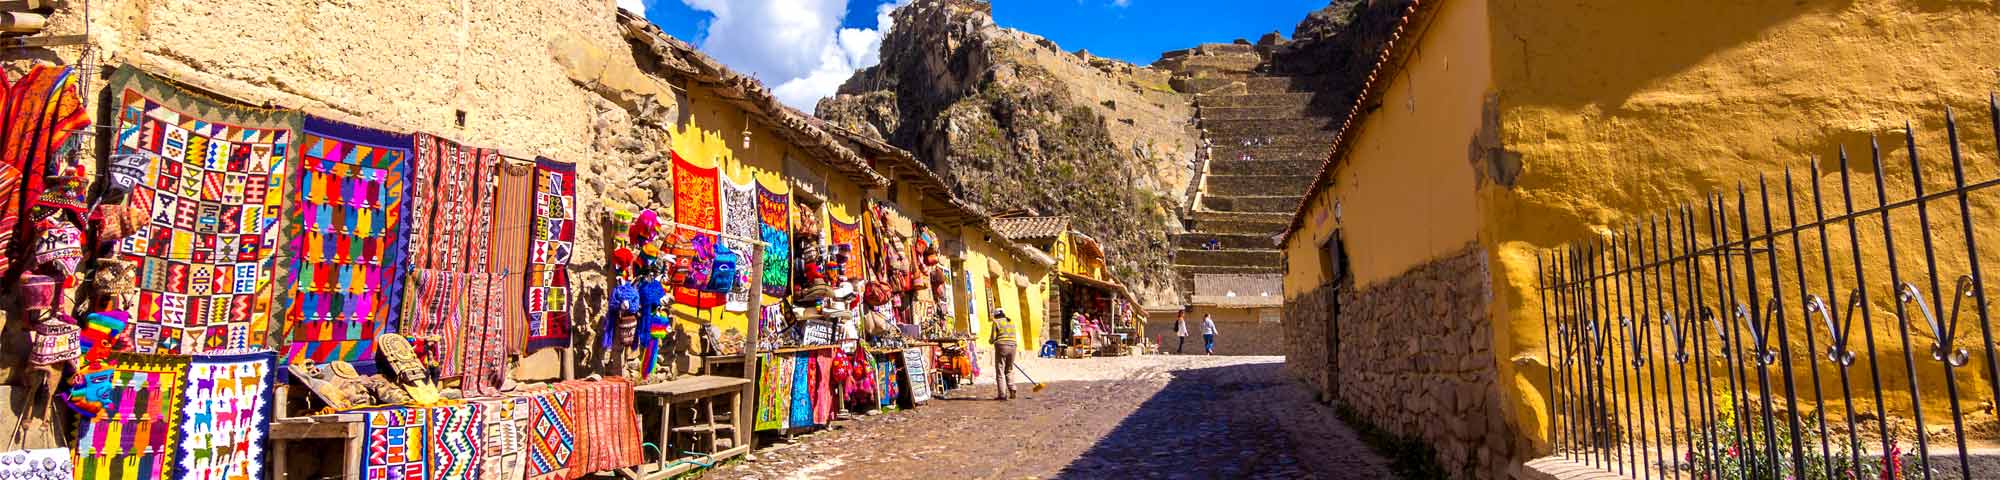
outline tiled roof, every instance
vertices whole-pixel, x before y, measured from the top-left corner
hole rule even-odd
[[[1051,216],[1049,217],[1028,217],[996,218],[991,220],[993,227],[997,232],[1011,240],[1017,241],[1056,238],[1069,228],[1070,216]]]

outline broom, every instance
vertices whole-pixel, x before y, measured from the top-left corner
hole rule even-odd
[[[1034,393],[1038,393],[1046,389],[1047,385],[1043,383],[1034,380],[1030,374],[1018,363],[1014,363],[1013,367],[1032,383],[1034,383],[1034,387],[1030,391]]]

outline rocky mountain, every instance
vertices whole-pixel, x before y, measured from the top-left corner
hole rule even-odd
[[[820,119],[910,150],[958,188],[960,195],[993,211],[1023,210],[1075,217],[1075,226],[1104,242],[1114,274],[1133,287],[1148,304],[1178,304],[1196,274],[1269,274],[1283,267],[1267,237],[1281,230],[1307,180],[1331,147],[1331,121],[1347,111],[1380,46],[1408,1],[1335,0],[1300,22],[1291,41],[1273,31],[1254,43],[1244,40],[1166,52],[1154,64],[1142,66],[1065,50],[1045,38],[996,25],[984,0],[918,0],[893,12],[895,26],[882,41],[879,65],[858,72],[815,110]]]
[[[975,0],[919,0],[894,12],[895,27],[882,42],[881,64],[856,73],[835,96],[817,105],[817,116],[865,135],[873,135],[913,152],[959,188],[961,195],[994,211],[1025,209],[1048,215],[1075,216],[1075,226],[1101,240],[1113,262],[1111,269],[1151,303],[1170,295],[1172,271],[1166,248],[1170,231],[1178,228],[1176,212],[1190,175],[1196,138],[1189,126],[1190,100],[1170,87],[1171,72],[1063,50],[1048,39],[994,25],[989,3]]]

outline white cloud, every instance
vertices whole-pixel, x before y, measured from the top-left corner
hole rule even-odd
[[[879,43],[892,24],[889,14],[894,8],[912,0],[896,0],[878,5],[876,10],[878,25],[875,29],[839,29],[849,0],[680,0],[691,8],[713,14],[699,48],[739,71],[751,74],[773,87],[774,93],[786,104],[809,112],[819,99],[833,94],[855,71],[879,63]]]
[[[617,6],[643,18],[646,14],[646,6],[647,0],[617,0]]]
[[[1127,7],[1131,4],[1131,0],[1113,0],[1112,2],[1115,6],[1122,7]]]

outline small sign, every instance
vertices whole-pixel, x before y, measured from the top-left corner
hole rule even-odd
[[[924,403],[931,399],[929,380],[928,351],[927,347],[906,348],[903,353],[913,401],[917,403]]]
[[[826,345],[834,343],[834,335],[835,329],[833,323],[821,321],[808,321],[801,324],[802,334],[801,345]]]

